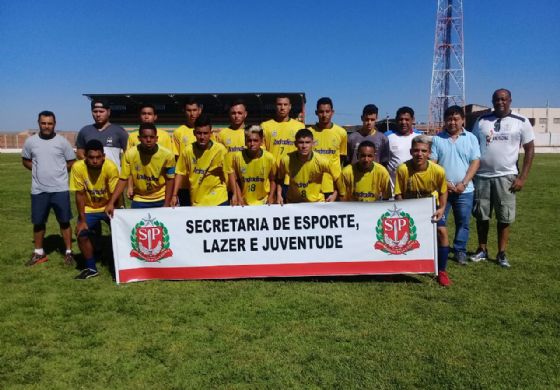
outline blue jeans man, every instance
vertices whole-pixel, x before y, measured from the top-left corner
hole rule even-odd
[[[456,260],[462,263],[466,263],[466,248],[469,237],[469,225],[473,206],[474,192],[469,192],[460,194],[454,193],[449,193],[444,216],[438,223],[438,227],[446,227],[450,209],[453,209],[456,230],[453,245]]]

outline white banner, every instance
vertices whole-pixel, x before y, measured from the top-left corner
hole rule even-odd
[[[232,278],[411,273],[437,273],[436,225],[431,222],[434,206],[433,198],[369,203],[348,202],[291,204],[283,206],[211,207],[189,207],[116,210],[111,225],[117,283],[156,279],[227,279]]]

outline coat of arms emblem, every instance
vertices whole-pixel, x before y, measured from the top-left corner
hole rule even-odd
[[[379,218],[376,227],[376,235],[377,241],[374,246],[374,248],[393,255],[400,255],[412,250],[420,247],[420,243],[416,240],[417,236],[416,227],[414,221],[409,214],[398,208],[395,204],[392,209],[390,209]]]
[[[164,224],[152,217],[148,213],[148,217],[138,222],[132,230],[130,237],[132,249],[130,253],[130,257],[135,257],[142,261],[149,262],[158,262],[165,258],[170,257],[174,254],[170,248],[169,235],[168,231]]]

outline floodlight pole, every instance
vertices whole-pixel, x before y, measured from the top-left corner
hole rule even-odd
[[[443,113],[451,105],[465,106],[465,88],[463,36],[463,0],[438,0],[435,35],[429,114],[429,132],[434,133],[441,129],[444,121]]]

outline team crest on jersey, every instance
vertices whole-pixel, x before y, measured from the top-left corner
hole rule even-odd
[[[247,168],[245,167],[241,167],[240,170],[242,174],[246,174],[247,170]]]
[[[275,129],[273,132],[272,130],[272,137],[276,137],[278,133]]]
[[[400,255],[420,247],[420,243],[416,240],[417,236],[417,230],[414,221],[408,213],[394,205],[393,209],[390,209],[378,219],[376,227],[376,235],[377,241],[374,246],[374,248],[393,255]]]
[[[144,262],[158,262],[165,258],[170,257],[173,255],[170,245],[168,230],[163,223],[152,217],[148,213],[148,217],[138,222],[132,230],[130,237],[132,249],[130,253],[130,257],[135,257]]]

